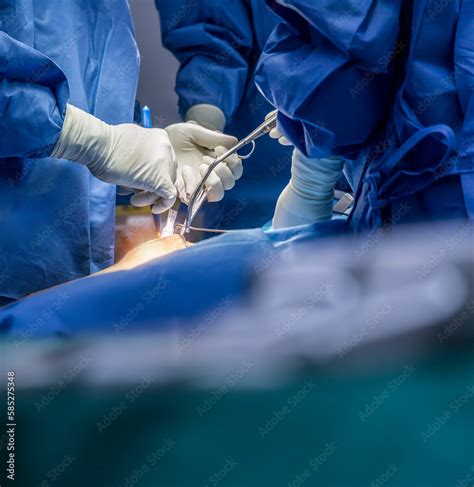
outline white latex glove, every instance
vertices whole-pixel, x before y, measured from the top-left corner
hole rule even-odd
[[[134,124],[108,125],[95,117],[73,106],[68,104],[63,127],[60,137],[50,157],[65,159],[85,165],[95,177],[105,182],[151,192],[156,195],[154,213],[160,213],[170,208],[176,199],[177,191],[174,184],[177,176],[177,168],[174,151],[167,132],[161,129],[145,129]]]
[[[291,146],[292,144],[286,137],[281,134],[281,133],[276,126],[269,132],[269,136],[274,139],[277,139],[280,144],[286,146]],[[273,110],[266,115],[265,120],[266,120],[277,112],[277,110]]]
[[[185,121],[188,122],[193,121],[206,128],[216,131],[223,132],[226,124],[226,119],[224,114],[220,108],[214,105],[208,104],[198,104],[190,107],[185,116]]]
[[[187,112],[185,118],[186,122],[194,122],[206,128],[214,131],[223,132],[226,124],[226,118],[223,112],[219,107],[209,104],[198,104],[191,107]],[[210,186],[210,190],[208,194],[209,201],[219,201],[223,196],[225,190],[230,189],[234,186],[235,182],[232,181],[228,172],[223,170],[222,166],[218,166],[216,171],[211,174],[208,180]],[[240,160],[236,154],[230,158],[229,163],[236,180],[242,176],[243,169]],[[226,148],[225,143],[215,149],[214,153],[204,157],[203,161],[207,165],[212,164],[213,159],[221,155],[225,152]],[[207,170],[203,165],[200,169],[200,176],[203,177]],[[236,143],[237,139],[233,137],[232,146]],[[222,184],[216,179],[216,175],[221,180]]]
[[[335,158],[311,159],[306,157],[296,148],[293,153],[291,170],[292,174],[291,180],[281,193],[276,206],[272,224],[274,229],[278,229],[331,220],[335,185],[342,173],[344,163],[343,159]]]
[[[178,171],[176,184],[181,201],[188,203],[190,198],[208,167],[216,157],[220,156],[237,143],[237,138],[219,132],[210,130],[195,123],[173,124],[166,129],[177,156]],[[236,180],[242,176],[243,171],[242,162],[236,153],[218,165],[207,180],[206,187],[208,194],[208,202],[220,201],[224,196],[224,192],[233,188]]]
[[[191,196],[207,170],[209,164],[213,162],[216,157],[224,153],[238,141],[235,137],[207,129],[195,123],[181,123],[171,125],[165,129],[168,134],[176,154],[177,168],[176,186],[180,200],[187,205]],[[230,189],[235,185],[235,181],[242,176],[243,169],[241,160],[235,153],[216,167],[206,182],[207,198],[209,202],[220,201],[224,196],[225,191]],[[131,202],[136,206],[146,206],[153,203],[154,195],[149,193],[141,193],[133,196]]]

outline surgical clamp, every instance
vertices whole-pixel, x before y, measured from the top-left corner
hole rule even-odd
[[[238,155],[242,159],[246,159],[251,156],[255,149],[255,141],[262,136],[268,133],[276,127],[278,112],[274,111],[265,121],[249,134],[226,152],[217,158],[209,165],[208,169],[190,198],[186,218],[184,222],[175,224],[174,229],[174,233],[184,236],[192,229],[191,225],[197,213],[200,209],[205,201],[207,196],[205,185],[210,175],[217,165],[224,161],[230,156],[237,153],[241,149],[250,143],[253,146],[250,152],[243,156]]]

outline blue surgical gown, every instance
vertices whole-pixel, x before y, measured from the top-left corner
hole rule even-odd
[[[298,148],[311,157],[338,155],[346,158],[352,186],[357,188],[356,206],[351,222],[355,229],[374,228],[399,222],[474,217],[474,95],[474,3],[465,0],[446,2],[442,9],[436,0],[344,1],[277,0],[271,4],[284,21],[275,29],[266,46],[257,70],[256,80],[263,93],[280,110],[279,125],[283,132]]]
[[[128,2],[124,0],[105,2],[93,0],[77,0],[68,3],[61,0],[8,0],[0,2],[0,176],[0,304],[16,299],[34,291],[87,275],[112,263],[114,251],[114,215],[115,187],[95,179],[84,166],[70,162],[48,158],[61,132],[66,103],[70,103],[113,125],[132,121],[138,74],[139,59]]]
[[[179,96],[179,109],[182,117],[192,105],[205,103],[217,106],[224,112],[227,121],[226,132],[241,138],[249,133],[264,120],[266,114],[274,109],[257,90],[254,81],[256,63],[268,37],[278,22],[278,17],[260,0],[233,0],[229,2],[218,0],[156,0],[161,20],[163,43],[179,60],[180,66],[176,82],[176,90]],[[291,149],[283,147],[268,137],[262,137],[258,142],[253,156],[244,163],[244,173],[233,190],[226,192],[223,202],[208,205],[202,213],[205,217],[198,223],[208,227],[231,228],[245,228],[262,225],[272,217],[277,198],[290,178],[291,158]]]

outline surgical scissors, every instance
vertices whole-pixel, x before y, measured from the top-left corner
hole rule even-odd
[[[253,146],[250,152],[244,156],[238,155],[242,159],[246,159],[251,156],[255,149],[255,141],[262,136],[268,133],[276,126],[278,113],[276,110],[268,118],[248,135],[242,139],[234,146],[217,158],[209,165],[208,169],[190,198],[186,218],[184,223],[177,223],[174,227],[174,234],[184,235],[190,232],[193,220],[205,201],[207,196],[205,185],[210,175],[217,165],[233,154],[238,153],[238,151],[250,143]]]

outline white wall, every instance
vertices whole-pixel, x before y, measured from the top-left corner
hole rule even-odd
[[[178,68],[178,62],[168,51],[164,49],[161,42],[159,16],[153,0],[129,0],[134,19],[138,45],[141,53],[141,72],[138,93],[138,98],[142,104],[147,104],[152,109],[154,120],[158,115],[161,127],[180,120],[177,109],[177,97],[174,91],[176,73]]]

